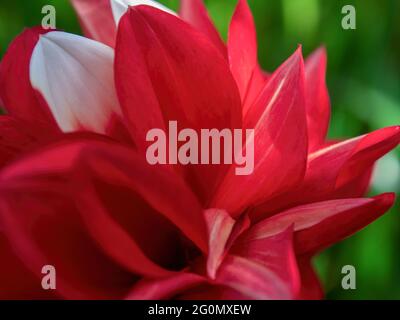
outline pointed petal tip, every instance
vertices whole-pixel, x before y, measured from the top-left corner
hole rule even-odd
[[[317,48],[314,52],[314,54],[320,57],[323,57],[327,55],[327,50],[325,45],[321,45],[321,46]]]
[[[167,7],[158,2],[154,1],[150,2],[147,2],[139,3],[131,5],[127,5],[127,7],[125,13],[134,11],[149,10],[161,11],[172,15],[177,17],[178,15],[173,11]]]
[[[248,7],[246,8],[250,9],[250,7],[247,0],[239,0],[237,4],[237,8],[242,7]]]
[[[292,55],[290,55],[279,67],[274,73],[273,76],[279,73],[279,70],[286,70],[288,71],[294,68],[299,67],[303,72],[304,68],[304,61],[302,51],[302,47],[303,46],[299,45]]]
[[[397,143],[400,144],[400,125],[395,126],[393,128],[393,132],[396,138]]]
[[[321,45],[317,50],[318,53],[323,56],[326,57],[328,53],[327,50],[326,46],[325,45]]]
[[[391,193],[387,193],[381,194],[372,198],[373,199],[377,201],[377,203],[378,203],[383,206],[387,206],[389,208],[393,205],[396,199],[396,194],[393,192],[389,192]]]
[[[386,138],[390,138],[393,139],[394,143],[399,144],[400,142],[400,125],[395,125],[397,126],[392,126],[376,130],[375,132],[378,133],[380,132],[385,135]]]
[[[303,49],[301,44],[298,44],[297,48],[294,53],[290,56],[288,60],[292,60],[292,59],[297,62],[301,62],[303,65],[304,61],[303,54]]]
[[[326,65],[327,61],[327,51],[325,46],[323,45],[322,45],[312,52],[307,58],[307,62],[309,63],[313,63]]]

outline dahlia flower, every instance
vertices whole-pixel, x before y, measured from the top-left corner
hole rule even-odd
[[[324,294],[310,260],[319,252],[359,230],[386,212],[395,200],[391,193],[365,198],[374,162],[400,143],[400,126],[389,127],[345,141],[326,141],[330,113],[330,104],[325,80],[326,52],[322,47],[304,61],[300,47],[274,73],[266,73],[259,67],[254,22],[246,0],[240,0],[232,19],[227,44],[222,41],[200,0],[183,0],[178,14],[151,0],[72,0],[86,37],[37,27],[26,30],[13,41],[0,64],[0,100],[7,114],[0,116],[0,298],[99,299],[320,299]],[[252,175],[235,175],[234,165],[150,165],[146,160],[146,133],[153,128],[165,128],[169,121],[177,121],[182,128],[255,129],[255,166]],[[58,273],[56,290],[42,290],[43,265],[53,265]]]

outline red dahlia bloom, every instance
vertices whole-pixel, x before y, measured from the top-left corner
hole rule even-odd
[[[28,29],[13,41],[0,66],[0,98],[8,114],[0,117],[0,298],[133,299],[201,298],[208,299],[281,299],[322,298],[322,291],[310,261],[315,254],[364,227],[390,208],[394,200],[393,193],[364,199],[374,162],[400,143],[400,126],[386,128],[347,141],[329,142],[325,140],[330,114],[329,99],[325,82],[326,54],[324,49],[318,50],[304,62],[300,48],[270,76],[261,71],[257,61],[257,48],[254,24],[246,0],[240,0],[230,27],[227,46],[222,42],[200,0],[183,0],[179,16],[151,1],[105,0],[73,0],[88,39],[59,31]],[[255,130],[255,165],[253,175],[237,176],[232,165],[151,166],[146,161],[146,133],[152,128],[165,128],[169,121],[177,121],[182,128],[214,128],[221,129],[250,128]],[[57,290],[45,291],[41,288],[42,266],[54,265],[57,272]]]

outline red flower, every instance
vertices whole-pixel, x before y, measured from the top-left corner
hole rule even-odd
[[[8,114],[0,117],[0,298],[133,299],[179,298],[272,299],[322,298],[322,291],[310,261],[315,254],[357,231],[383,214],[394,203],[393,193],[364,199],[374,162],[400,143],[400,127],[390,127],[350,140],[334,143],[325,140],[330,114],[329,100],[325,82],[326,56],[324,48],[317,50],[304,64],[300,48],[271,75],[265,74],[258,65],[254,23],[246,1],[240,0],[231,24],[227,46],[221,41],[200,0],[183,0],[179,17],[162,7],[136,6],[128,8],[126,4],[153,4],[149,1],[105,0],[73,0],[87,36],[95,41],[58,31],[46,31],[39,28],[28,29],[13,41],[0,66],[0,98]],[[151,166],[146,161],[146,133],[152,128],[165,128],[169,121],[176,121],[184,128],[255,129],[255,167],[252,175],[237,176],[232,165]],[[41,287],[43,265],[54,265],[57,272],[57,290],[45,291]]]

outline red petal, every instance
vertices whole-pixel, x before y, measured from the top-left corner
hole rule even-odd
[[[400,141],[400,126],[381,129],[360,137],[330,145],[309,155],[307,172],[303,183],[291,191],[267,202],[257,207],[251,214],[252,219],[258,220],[289,207],[296,205],[320,201],[338,198],[346,198],[360,196],[365,190],[371,168],[375,161],[397,146]]]
[[[162,215],[178,227],[204,252],[208,251],[208,240],[204,219],[200,205],[195,197],[175,174],[165,169],[160,168],[156,170],[132,150],[113,143],[101,136],[92,135],[90,139],[79,134],[72,135],[66,140],[48,147],[48,151],[44,150],[14,164],[2,173],[3,179],[10,180],[7,186],[12,187],[11,181],[27,174],[37,176],[52,172],[64,173],[74,170],[80,173],[80,167],[89,166],[85,170],[88,175],[92,174],[91,179],[95,178],[97,182],[104,181],[110,183],[110,187],[119,186],[121,195],[126,187],[137,193]],[[88,180],[79,180],[79,183],[84,183]],[[101,188],[102,184],[98,183],[97,187]],[[76,196],[85,194],[77,192]],[[190,215],[187,213],[190,207]],[[84,179],[88,178],[83,174]],[[131,197],[135,196],[131,192]],[[77,175],[77,179],[81,177]]]
[[[182,127],[189,128],[240,128],[240,103],[237,96],[236,86],[230,74],[227,64],[213,46],[200,34],[179,19],[171,15],[147,6],[130,7],[129,12],[121,20],[116,49],[116,79],[118,91],[125,112],[130,122],[133,136],[142,144],[146,141],[146,134],[148,129],[165,127],[165,120],[177,120]],[[133,108],[136,104],[141,104],[141,108]]]
[[[1,229],[2,227],[0,222],[0,255],[1,259],[0,272],[0,300],[8,300],[13,299],[17,300],[26,299],[54,299],[58,297],[53,292],[45,291],[41,286],[41,279],[30,272],[18,258],[13,251],[12,248],[7,240],[3,235]]]
[[[214,44],[220,51],[226,57],[226,48],[218,32],[210,18],[207,12],[207,10],[202,0],[181,0],[180,17],[187,22],[197,29],[205,34]]]
[[[231,69],[237,83],[243,102],[243,114],[247,114],[247,110],[261,92],[265,85],[265,81],[261,69],[258,64],[257,43],[255,26],[252,14],[246,0],[240,0],[232,19],[229,30],[228,45],[228,53]]]
[[[237,255],[244,257],[256,262],[260,263],[275,272],[286,284],[290,289],[294,296],[298,293],[300,286],[300,279],[293,244],[293,229],[292,226],[275,235],[270,237],[259,239],[251,239],[252,229],[245,233],[243,237],[239,238],[231,249],[231,253]]]
[[[31,151],[45,143],[58,139],[60,135],[51,130],[48,130],[48,127],[43,128],[38,124],[33,125],[25,121],[6,115],[2,115],[0,118],[0,168],[23,154]]]
[[[327,87],[325,81],[327,60],[325,48],[320,48],[311,55],[308,58],[305,63],[306,83],[306,107],[309,143],[309,150],[314,151],[324,143],[328,129],[330,117],[330,101]]]
[[[369,202],[364,204],[359,204],[359,207],[340,210],[336,209],[334,215],[325,219],[319,223],[317,227],[313,228],[308,228],[303,231],[296,234],[296,252],[314,253],[342,240],[363,228],[378,218],[390,209],[394,202],[395,198],[394,194],[383,194],[370,199]],[[337,206],[340,206],[339,201],[345,202],[346,200],[338,200]]]
[[[268,300],[273,299],[285,300],[294,298],[294,296],[289,285],[284,282],[273,270],[258,262],[237,256],[229,255],[225,259],[219,270],[216,281],[218,284],[226,286],[236,291],[250,299]]]
[[[117,298],[124,295],[135,280],[133,275],[125,271],[102,253],[96,243],[90,238],[79,220],[72,202],[59,194],[65,192],[59,184],[47,184],[46,187],[58,190],[58,192],[43,190],[36,186],[30,188],[20,185],[18,190],[4,190],[3,186],[0,202],[0,209],[1,219],[4,224],[4,233],[12,245],[18,258],[23,262],[25,267],[36,276],[38,285],[40,287],[42,276],[41,271],[44,265],[51,265],[56,268],[57,294],[69,299],[88,299]]]
[[[356,177],[358,177],[365,173],[378,159],[396,147],[400,142],[400,126],[399,126],[382,129],[374,132],[368,135],[364,136],[360,142],[352,152],[344,165],[341,169],[338,177],[336,181],[335,188],[337,189],[352,181]]]
[[[208,247],[206,227],[201,208],[196,198],[179,178],[175,174],[166,169],[159,168],[156,170],[138,155],[126,148],[115,148],[112,151],[110,147],[106,150],[102,149],[95,150],[90,154],[87,155],[86,159],[90,166],[89,170],[98,180],[113,184],[107,187],[117,193],[118,189],[122,192],[124,187],[131,189],[138,193],[148,204],[176,226],[205,253],[208,251]],[[149,227],[154,228],[156,221],[148,221]],[[145,221],[145,217],[141,217],[143,225]],[[132,212],[129,220],[136,220],[132,218]],[[118,186],[118,188],[112,188],[112,185]],[[125,209],[125,216],[129,210]],[[98,191],[99,195],[103,194]]]
[[[276,194],[286,191],[299,183],[303,178],[306,165],[307,151],[307,132],[305,115],[304,80],[303,60],[299,49],[292,57],[277,70],[267,84],[257,103],[249,111],[244,121],[245,128],[255,128],[254,148],[255,164],[253,173],[246,176],[235,175],[235,170],[233,166],[226,176],[217,193],[211,207],[223,208],[233,215],[237,215],[249,206],[253,205]]]
[[[360,174],[358,177],[354,177],[342,186],[336,188],[332,197],[339,199],[343,198],[358,197],[362,197],[366,195],[369,189],[372,175],[374,167],[374,164],[370,167],[365,169],[365,173]]]
[[[277,234],[294,224],[295,238],[295,249],[297,254],[313,254],[349,236],[360,229],[364,227],[385,213],[393,204],[394,200],[394,194],[385,194],[372,198],[346,199],[328,201],[299,206],[268,218],[254,226],[245,237],[246,241],[260,240]]]
[[[313,267],[309,257],[301,257],[297,259],[300,271],[301,277],[301,289],[297,299],[306,300],[318,300],[323,299],[324,295],[323,289],[317,274]]]
[[[42,126],[57,128],[53,117],[46,105],[40,99],[36,94],[31,84],[29,70],[32,53],[39,39],[39,35],[49,32],[38,27],[37,28],[27,29],[13,41],[3,58],[0,65],[0,96],[8,113],[13,116],[18,117],[34,124],[36,123]]]
[[[221,285],[209,284],[204,284],[193,288],[182,293],[175,298],[185,300],[248,300],[249,298],[248,296],[244,295],[237,291],[226,286]]]
[[[237,88],[226,61],[210,42],[200,33],[178,18],[174,16],[147,6],[130,7],[127,14],[121,19],[116,48],[116,84],[122,107],[130,126],[130,131],[137,146],[144,152],[149,144],[145,141],[148,131],[155,128],[166,129],[169,121],[177,121],[179,129],[190,128],[195,130],[216,128],[221,130],[227,128],[241,128],[241,107]],[[220,166],[196,166],[187,168],[189,180],[201,199],[206,199],[212,192],[219,175]]]
[[[35,143],[36,139],[33,135],[28,132],[26,132],[25,128],[22,124],[23,122],[17,120],[9,116],[0,116],[0,168],[6,164],[20,153],[26,148]]]
[[[178,295],[182,293],[206,282],[206,279],[194,274],[186,273],[183,272],[174,276],[162,279],[154,280],[143,280],[138,282],[133,288],[131,292],[127,295],[126,299],[131,300],[156,300],[171,299]]]
[[[80,23],[86,37],[93,39],[108,45],[114,48],[116,35],[116,23],[115,23],[111,8],[110,0],[99,0],[95,1],[91,0],[71,0],[72,3],[79,17]]]
[[[147,256],[158,261],[160,251],[176,264],[174,253],[180,250],[180,231],[164,222],[167,218],[174,223],[203,250],[207,250],[207,237],[201,209],[194,196],[168,171],[155,170],[128,149],[108,142],[95,140],[66,141],[16,163],[2,172],[0,181],[2,192],[0,216],[5,225],[4,232],[18,251],[18,255],[34,273],[39,273],[44,264],[53,264],[57,267],[59,293],[68,298],[90,298],[117,297],[125,292],[134,283],[135,277],[125,269],[141,274],[162,276],[168,273],[153,263]],[[176,193],[183,197],[177,202]],[[100,195],[100,199],[94,196],[95,191]],[[150,206],[163,212],[155,212]],[[96,188],[94,192],[89,180]],[[163,214],[165,220],[159,220]],[[135,218],[139,213],[141,218]]]

